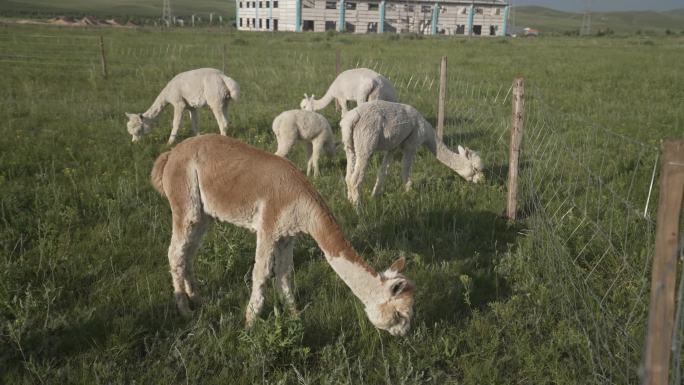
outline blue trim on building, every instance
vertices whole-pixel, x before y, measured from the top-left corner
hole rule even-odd
[[[380,2],[379,9],[380,17],[378,29],[378,33],[384,33],[385,15],[385,1],[383,0]]]
[[[302,15],[302,7],[301,0],[296,0],[295,3],[295,32],[301,32],[301,27],[302,21],[301,23]]]
[[[239,20],[239,0],[235,0],[235,6],[236,10],[235,15],[236,15],[235,22],[236,28],[240,28]]]
[[[503,29],[503,35],[504,37],[508,35],[508,26],[509,10],[510,6],[506,5],[504,9],[503,26],[502,31]]]
[[[433,6],[432,13],[431,28],[431,32],[432,36],[437,34],[437,26],[439,10],[439,6],[436,2]]]
[[[339,0],[338,13],[339,13],[338,28],[338,32],[344,32],[345,30],[346,25],[345,12],[346,8],[345,1],[343,0]]]
[[[474,10],[474,5],[471,5],[469,9],[468,24],[468,35],[471,36],[472,36],[473,23],[474,19],[474,14],[475,8]]]

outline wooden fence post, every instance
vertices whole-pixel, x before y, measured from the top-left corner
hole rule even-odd
[[[512,220],[516,220],[517,212],[518,173],[519,155],[523,132],[524,96],[524,79],[521,77],[514,79],[512,102],[512,114],[511,137],[509,159],[508,194],[507,197],[507,217]]]
[[[339,48],[337,49],[336,50],[336,76],[338,76],[341,72],[341,53]],[[335,103],[336,111],[340,112],[341,107],[337,99],[335,99]]]
[[[105,48],[104,43],[103,36],[99,36],[100,46],[101,60],[102,70],[102,74],[105,79],[108,75],[107,66],[105,52]]]
[[[439,93],[438,106],[437,129],[437,135],[439,140],[443,140],[444,129],[445,105],[446,94],[447,64],[447,56],[443,56],[441,60],[440,73],[440,80]]]
[[[684,192],[684,140],[664,140],[663,145],[663,154],[661,171],[660,194],[656,228],[655,249],[652,272],[650,305],[647,331],[642,383],[644,385],[668,385],[671,348],[671,340],[674,326],[675,284],[677,273],[677,253],[679,234],[679,224]]]

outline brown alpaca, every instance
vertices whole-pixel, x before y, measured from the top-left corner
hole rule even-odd
[[[193,259],[203,235],[213,218],[250,229],[257,234],[255,262],[252,274],[252,292],[246,312],[246,325],[250,328],[263,308],[265,286],[270,275],[275,272],[278,289],[294,312],[295,303],[292,287],[294,235],[304,232],[312,236],[324,253],[328,263],[364,305],[370,321],[377,327],[388,331],[394,335],[403,335],[409,330],[413,300],[413,285],[400,274],[405,264],[404,258],[398,259],[386,272],[378,273],[361,258],[346,239],[334,217],[321,197],[305,177],[290,161],[255,148],[231,138],[218,135],[204,135],[185,140],[171,151],[161,154],[154,164],[151,177],[154,187],[168,199],[172,211],[173,229],[168,255],[178,311],[187,316],[191,314],[189,302],[197,303],[199,299],[193,271]]]

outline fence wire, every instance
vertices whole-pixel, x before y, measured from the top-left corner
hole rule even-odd
[[[555,317],[580,331],[584,346],[576,352],[576,359],[585,361],[595,384],[623,384],[636,382],[647,320],[649,275],[654,239],[654,201],[659,189],[651,185],[657,170],[659,149],[589,121],[578,115],[559,112],[549,107],[540,88],[528,80],[525,92],[524,133],[520,165],[519,207],[536,251],[529,258],[537,284],[547,286],[556,300]],[[207,44],[162,44],[145,47],[131,47],[107,38],[105,48],[110,72],[137,77],[146,88],[161,89],[172,76],[181,71],[202,66],[226,67],[243,85],[257,83],[264,77],[280,78],[302,92],[325,91],[334,77],[334,53],[330,53],[329,62],[321,64],[311,53],[292,51],[280,58],[278,66],[261,67],[254,64],[273,60],[269,52],[250,51],[250,55],[224,56],[224,47]],[[486,161],[488,183],[506,186],[511,114],[511,83],[499,84],[473,81],[462,74],[448,75],[444,142],[451,148],[461,145],[480,151]],[[85,76],[97,76],[100,71],[99,42],[98,38],[0,35],[0,71],[9,75],[41,70],[42,66],[65,66]],[[395,84],[401,101],[415,106],[434,123],[439,85],[439,66],[417,64],[411,72],[396,63],[384,61],[379,57],[345,57],[346,67],[367,67],[383,74]],[[119,97],[108,103],[81,100],[78,94],[66,94],[57,102],[66,106],[73,103],[89,105],[103,117],[118,115],[125,109]],[[296,109],[298,103],[274,101],[272,110]],[[120,89],[113,83],[113,94],[126,96],[129,90]],[[253,95],[276,92],[252,87]],[[257,97],[244,92],[247,104]]]

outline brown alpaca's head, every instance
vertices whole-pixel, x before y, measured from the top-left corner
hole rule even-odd
[[[404,336],[410,328],[411,319],[413,314],[413,295],[414,285],[400,273],[405,268],[405,260],[403,257],[392,264],[390,268],[381,274],[381,278],[382,282],[381,287],[375,294],[372,302],[366,304],[365,310],[369,319],[377,328],[385,330],[394,336]]]

